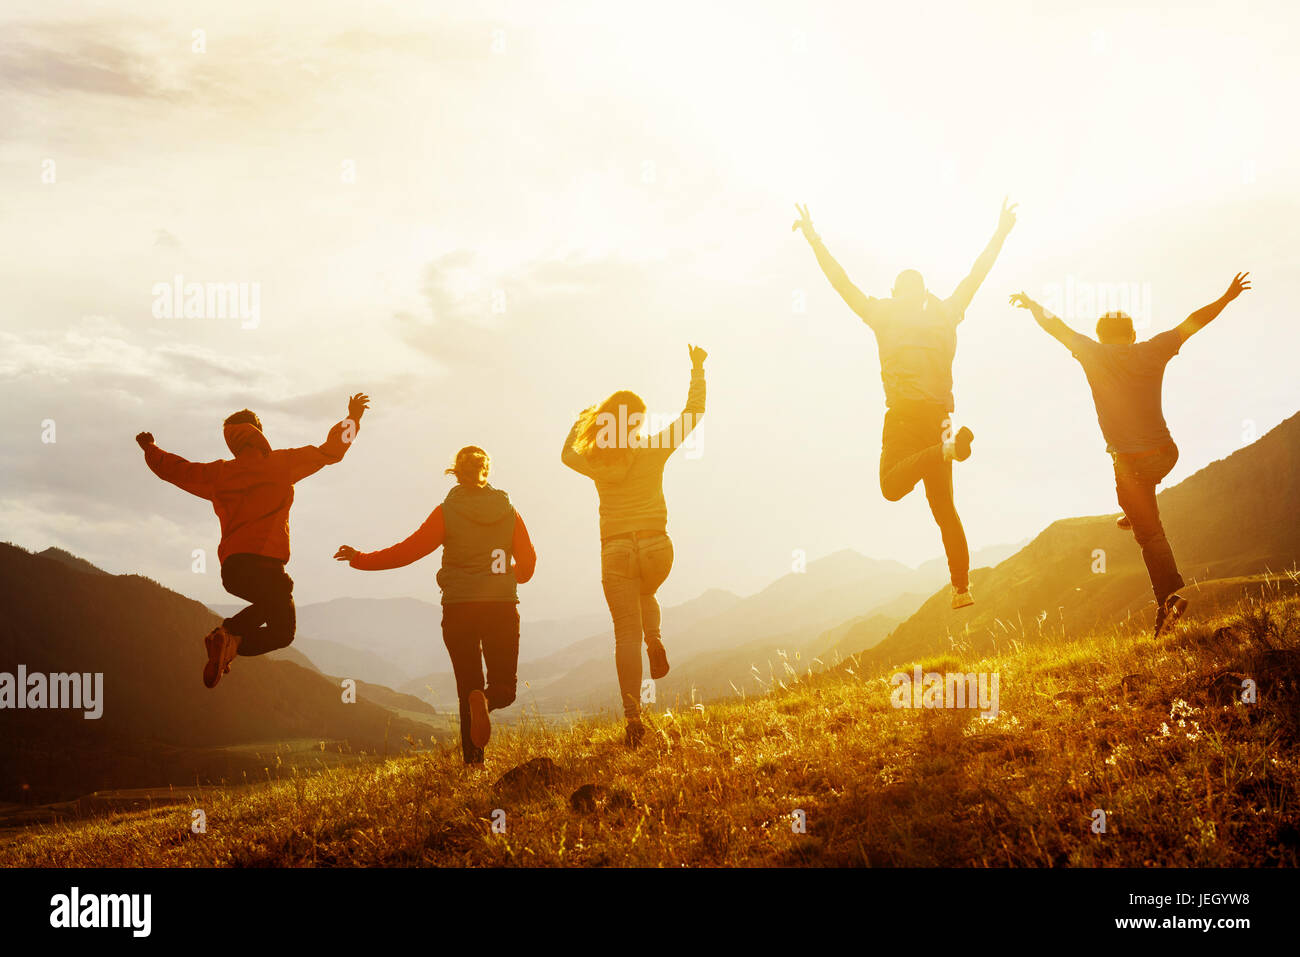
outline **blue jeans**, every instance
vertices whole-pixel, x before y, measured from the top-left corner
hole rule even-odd
[[[1118,503],[1130,522],[1134,536],[1141,549],[1157,603],[1163,604],[1166,598],[1184,585],[1160,518],[1156,495],[1156,486],[1172,470],[1178,459],[1178,448],[1172,443],[1161,448],[1141,453],[1112,453]]]
[[[661,610],[655,594],[670,572],[673,561],[673,547],[670,537],[664,532],[637,532],[625,537],[612,537],[602,541],[601,562],[602,586],[614,626],[616,668],[625,717],[635,720],[640,714],[640,694],[643,670],[642,642],[661,641]]]

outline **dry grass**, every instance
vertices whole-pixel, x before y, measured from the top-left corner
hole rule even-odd
[[[893,709],[887,675],[859,675],[849,666],[794,682],[770,695],[657,715],[643,749],[628,752],[618,723],[596,720],[560,730],[533,723],[496,732],[486,773],[465,770],[456,751],[413,753],[372,766],[286,772],[286,777],[254,788],[215,792],[206,798],[207,833],[191,834],[189,805],[24,830],[2,840],[0,864],[57,866],[856,865],[1295,866],[1300,832],[1297,689],[1300,624],[1295,598],[1252,601],[1217,621],[1185,625],[1159,641],[1131,630],[1024,646],[997,657],[961,662],[957,653],[925,663],[940,669],[1000,673],[1001,714],[987,722],[971,711]],[[551,782],[511,788],[494,784],[505,771],[539,756],[558,766]],[[575,810],[570,796],[586,783],[607,789]],[[1259,683],[1258,704],[1237,701],[1244,676]],[[1093,808],[1107,812],[1106,834],[1091,832]],[[791,828],[795,809],[806,813],[807,834]],[[504,834],[491,827],[496,809],[506,812]]]

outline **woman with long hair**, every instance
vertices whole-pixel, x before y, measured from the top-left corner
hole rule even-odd
[[[487,484],[491,460],[484,450],[473,445],[460,450],[446,473],[456,476],[456,484],[411,537],[380,551],[364,553],[344,544],[333,557],[363,571],[404,567],[443,546],[442,563],[436,578],[442,592],[442,630],[455,675],[459,705],[463,757],[466,764],[482,768],[490,731],[489,711],[508,706],[515,700],[519,646],[518,584],[529,582],[536,567],[536,554],[523,521],[504,492]]]
[[[602,586],[613,622],[615,637],[615,662],[625,718],[627,744],[635,749],[645,736],[640,714],[643,640],[646,647],[652,679],[661,679],[670,670],[661,634],[661,610],[655,594],[670,573],[674,548],[666,530],[667,511],[662,484],[665,463],[700,421],[705,409],[704,349],[688,345],[692,368],[685,409],[675,421],[657,433],[646,432],[646,403],[635,393],[623,390],[582,412],[569,432],[562,453],[563,463],[594,481],[599,499]]]

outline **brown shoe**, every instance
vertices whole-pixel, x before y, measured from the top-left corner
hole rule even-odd
[[[669,664],[665,648],[661,641],[656,639],[650,639],[646,641],[650,677],[654,680],[660,680],[669,673]]]
[[[240,641],[239,636],[229,632],[220,624],[204,638],[208,657],[203,672],[203,681],[206,687],[214,689],[224,674],[229,672],[229,666],[237,654]]]
[[[1131,530],[1132,526],[1131,523],[1126,514],[1121,514],[1119,518],[1116,521],[1116,526],[1123,530]]]
[[[470,713],[470,739],[474,746],[481,749],[489,743],[491,729],[488,704],[484,691],[475,690],[470,692],[468,701]]]
[[[1158,638],[1163,634],[1172,630],[1187,608],[1189,603],[1187,599],[1175,593],[1168,596],[1163,604],[1157,609],[1155,633],[1154,637]]]
[[[629,720],[627,723],[625,741],[627,746],[631,749],[638,749],[645,737],[645,730],[644,726],[640,720]]]

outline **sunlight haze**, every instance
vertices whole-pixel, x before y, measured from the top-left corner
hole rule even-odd
[[[995,12],[933,6],[783,3],[380,3],[298,2],[231,10],[228,4],[137,3],[129,16],[82,3],[7,3],[0,52],[0,170],[6,183],[0,259],[7,304],[0,316],[0,373],[7,387],[0,455],[0,538],[37,550],[54,544],[116,573],[137,572],[202,601],[223,602],[212,509],[151,476],[132,437],[148,429],[162,448],[199,462],[225,457],[221,419],[245,405],[260,413],[273,446],[318,444],[358,390],[373,403],[348,459],[297,489],[291,569],[302,604],[341,595],[437,598],[435,558],[384,576],[353,572],[330,559],[338,544],[378,550],[408,536],[448,491],[443,471],[461,445],[482,445],[537,544],[538,574],[520,593],[526,620],[601,612],[596,497],[590,482],[562,467],[559,450],[575,414],[619,388],[637,390],[656,414],[677,414],[687,396],[689,342],[709,350],[708,409],[696,438],[700,455],[674,457],[664,483],[678,564],[660,596],[666,608],[714,587],[749,593],[790,571],[796,549],[813,559],[844,549],[915,565],[943,554],[922,494],[886,503],[877,485],[883,398],[874,337],[829,287],[791,221],[804,202],[827,246],[866,294],[886,297],[899,270],[917,268],[936,295],[948,296],[992,236],[1004,195],[1019,203],[1019,222],[961,324],[955,371],[956,418],[978,437],[955,487],[972,550],[1029,539],[1057,518],[1118,512],[1109,462],[1080,366],[1006,298],[1023,288],[1088,335],[1103,306],[1052,305],[1052,295],[1107,286],[1150,297],[1150,337],[1218,297],[1238,270],[1251,270],[1256,290],[1183,349],[1165,376],[1165,417],[1182,454],[1167,486],[1246,445],[1295,412],[1297,130],[1276,99],[1298,85],[1293,40],[1271,22],[1288,4],[1111,5],[1084,13],[1068,3],[1012,3]],[[260,320],[156,318],[153,288],[180,275],[187,281],[259,283]],[[207,575],[191,572],[193,550],[207,549]],[[45,420],[57,423],[57,442],[40,441]]]

